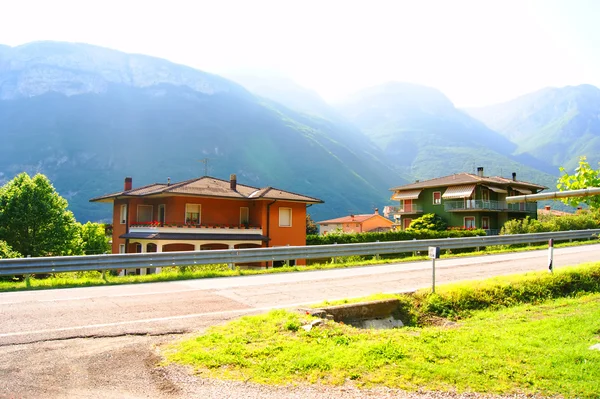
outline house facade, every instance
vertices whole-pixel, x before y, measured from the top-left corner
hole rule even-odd
[[[373,214],[350,215],[334,219],[317,222],[319,226],[319,234],[324,235],[333,232],[356,233],[377,231],[378,232],[391,230],[394,224],[393,221],[380,215],[377,208]]]
[[[111,203],[113,207],[112,253],[133,253],[250,248],[284,246],[301,246],[306,244],[306,205],[322,203],[320,199],[270,187],[260,188],[239,184],[234,174],[228,181],[206,176],[177,183],[158,183],[136,188],[132,188],[132,178],[125,178],[124,190],[92,199],[91,202]]]
[[[546,189],[546,187],[532,183],[517,180],[516,173],[512,173],[512,179],[497,176],[491,177],[484,176],[481,166],[475,174],[463,173],[427,180],[392,188],[393,193],[391,199],[399,202],[399,206],[387,207],[385,212],[393,215],[397,225],[402,229],[406,229],[413,220],[427,213],[433,213],[439,215],[447,224],[451,228],[482,228],[490,235],[497,234],[505,222],[512,219],[522,219],[526,217],[537,218],[537,202],[506,203],[507,196],[534,194]]]

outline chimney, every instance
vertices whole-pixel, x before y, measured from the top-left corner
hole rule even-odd
[[[516,178],[516,172],[512,172],[512,177],[513,181],[514,181],[518,180]]]
[[[550,211],[551,210],[551,206],[550,205],[546,205],[545,208],[546,211]]]
[[[124,183],[124,191],[128,191],[132,189],[132,177],[126,177]]]
[[[479,177],[483,177],[484,168],[482,167],[478,167],[477,170],[477,174]]]
[[[375,208],[374,213],[375,215],[379,215],[379,209],[377,208]]]
[[[232,191],[236,191],[237,185],[237,181],[236,174],[231,174],[230,177],[230,188]]]

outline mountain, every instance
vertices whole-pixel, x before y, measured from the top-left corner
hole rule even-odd
[[[570,170],[577,166],[579,156],[586,155],[593,166],[600,161],[600,89],[590,85],[581,85],[558,88],[548,88],[522,96],[509,102],[480,108],[466,109],[468,113],[517,144],[515,155],[528,155],[540,161],[547,162],[557,169],[560,165]]]
[[[313,90],[308,89],[298,84],[292,79],[285,76],[269,74],[264,72],[256,71],[252,73],[231,73],[224,76],[238,83],[254,94],[276,102],[298,112],[334,121],[340,121],[340,116],[318,93]]]
[[[339,112],[364,132],[385,154],[389,163],[395,166],[398,172],[419,179],[426,179],[461,172],[475,172],[476,167],[483,166],[487,175],[510,176],[512,172],[517,172],[520,178],[545,185],[554,184],[556,177],[539,171],[511,155],[517,146],[500,134],[488,128],[482,123],[455,107],[449,99],[436,89],[413,84],[392,82],[360,91],[336,107]]]
[[[321,198],[326,202],[308,210],[315,219],[324,219],[349,213],[370,211],[389,202],[389,187],[404,183],[403,179],[386,164],[378,148],[372,145],[356,146],[355,140],[368,140],[340,124],[304,114],[255,96],[237,84],[221,77],[152,57],[128,54],[85,44],[37,42],[0,51],[0,166],[0,184],[22,171],[44,173],[50,178],[61,195],[67,198],[78,220],[103,220],[109,217],[111,210],[104,206],[87,202],[90,198],[121,189],[124,176],[133,176],[135,186],[168,180],[177,181],[203,175],[204,165],[199,160],[208,159],[208,174],[227,179],[230,173],[237,173],[239,183],[257,186],[273,186]]]

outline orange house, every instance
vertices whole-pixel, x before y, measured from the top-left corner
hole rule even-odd
[[[320,234],[324,235],[330,232],[358,233],[365,232],[378,232],[391,230],[394,222],[380,215],[377,208],[373,214],[369,214],[351,215],[333,219],[317,222],[319,225]]]
[[[229,181],[206,176],[177,183],[156,183],[137,188],[132,188],[132,177],[125,178],[124,190],[92,199],[91,202],[107,202],[113,204],[113,224],[112,253],[134,253],[221,249],[229,249],[286,246],[301,246],[306,244],[306,208],[308,204],[323,203],[319,199],[270,187],[260,188],[237,184],[236,174],[231,176]],[[298,264],[304,263],[299,259]]]

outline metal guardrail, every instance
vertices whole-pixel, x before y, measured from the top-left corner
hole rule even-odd
[[[0,275],[16,275],[97,270],[109,270],[211,264],[234,263],[247,263],[269,261],[283,261],[293,259],[313,259],[357,255],[376,255],[422,251],[427,251],[431,245],[446,249],[472,248],[495,245],[503,245],[546,242],[550,239],[557,241],[565,240],[597,238],[600,234],[600,229],[588,230],[495,236],[490,236],[383,242],[352,244],[305,246],[292,246],[268,248],[258,248],[231,250],[212,250],[177,252],[99,255],[79,256],[0,259]]]

